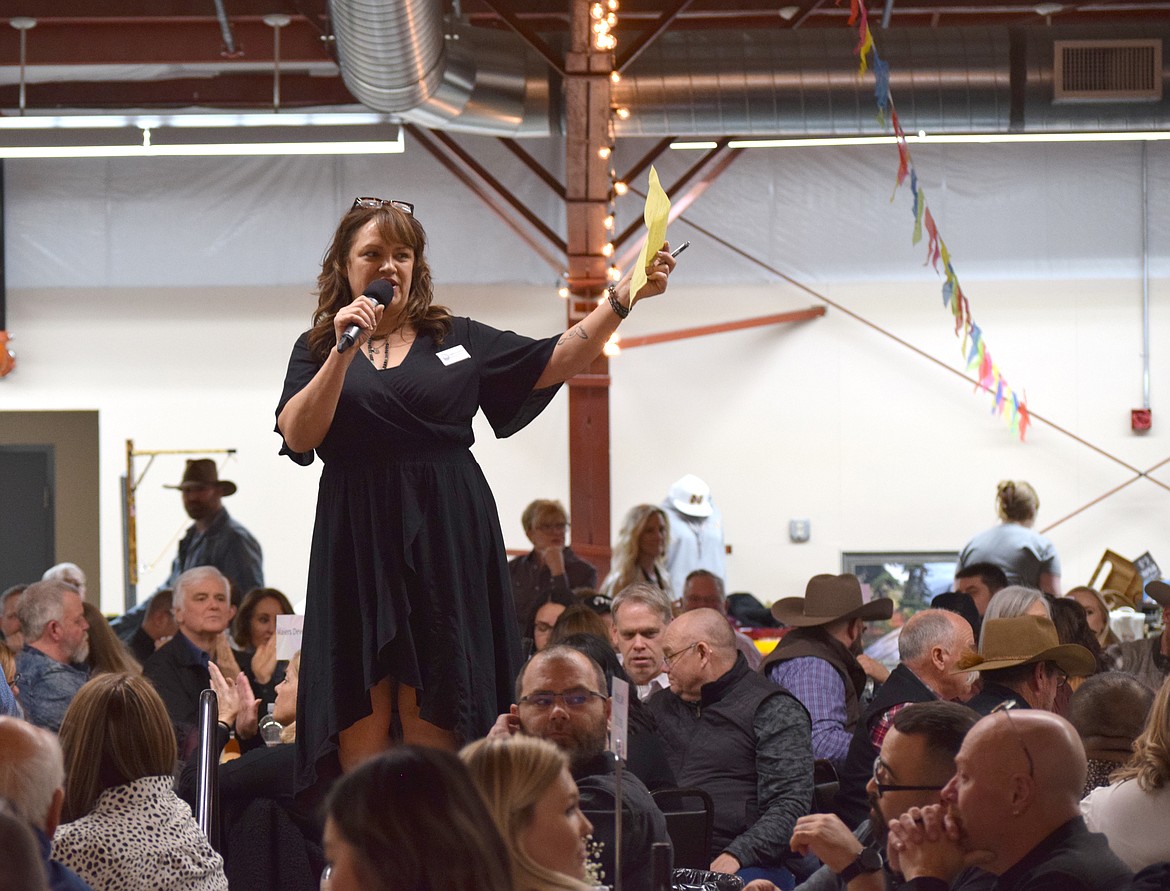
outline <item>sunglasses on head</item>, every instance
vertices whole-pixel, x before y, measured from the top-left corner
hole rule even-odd
[[[405,213],[413,216],[414,209],[414,205],[411,203],[394,199],[383,199],[375,197],[360,197],[355,198],[351,209],[362,208],[377,208],[389,206],[397,209]]]

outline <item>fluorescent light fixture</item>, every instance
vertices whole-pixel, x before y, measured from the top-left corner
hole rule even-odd
[[[1090,132],[985,133],[981,134],[923,134],[908,134],[905,138],[908,143],[930,144],[1058,143],[1081,142],[1117,142],[1170,141],[1170,131]],[[733,149],[772,148],[839,147],[873,145],[892,145],[897,143],[895,136],[860,136],[856,137],[817,137],[731,140],[727,146]],[[679,150],[712,150],[718,146],[714,141],[679,141],[671,144],[669,148]]]
[[[268,113],[262,114],[140,114],[136,115],[0,116],[0,158],[158,157],[167,156],[392,154],[404,152],[403,129],[387,115],[373,114]]]

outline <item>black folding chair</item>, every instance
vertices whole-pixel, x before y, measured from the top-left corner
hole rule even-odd
[[[710,864],[714,814],[713,800],[707,792],[698,788],[671,788],[654,791],[653,797],[666,818],[667,829],[674,849],[674,868],[679,869],[707,869]]]

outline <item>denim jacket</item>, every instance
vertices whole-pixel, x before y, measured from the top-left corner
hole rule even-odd
[[[20,687],[20,699],[29,722],[54,732],[58,731],[65,712],[76,693],[89,677],[88,669],[60,662],[26,643],[17,657],[17,671],[21,676]]]

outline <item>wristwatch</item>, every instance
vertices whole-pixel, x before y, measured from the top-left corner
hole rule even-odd
[[[856,859],[837,875],[841,882],[847,885],[851,881],[861,875],[877,872],[883,868],[884,864],[880,851],[872,847],[866,847],[861,850]]]

